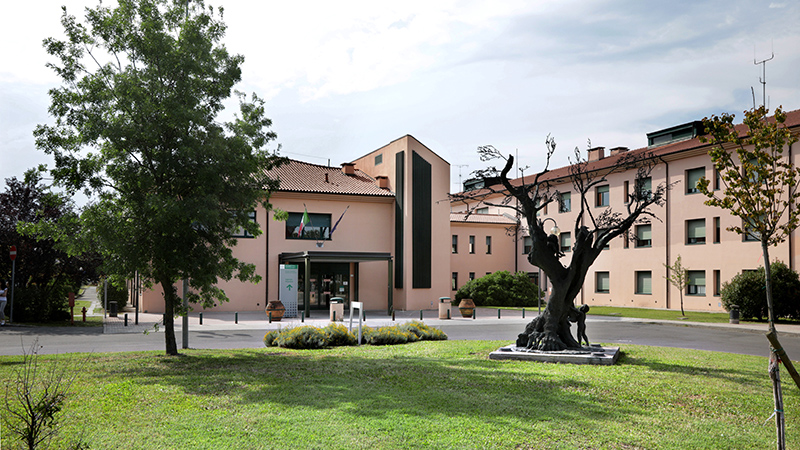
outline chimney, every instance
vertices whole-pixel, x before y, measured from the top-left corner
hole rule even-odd
[[[588,160],[589,162],[596,161],[600,160],[604,158],[604,147],[596,147],[588,150]]]
[[[355,175],[355,164],[353,163],[343,163],[341,164],[342,168],[342,172],[347,175]]]
[[[389,189],[389,180],[387,176],[380,175],[382,176],[377,176],[376,178],[379,188],[384,189]]]
[[[611,149],[610,150],[610,156],[612,156],[626,152],[630,149],[626,147],[616,147]]]

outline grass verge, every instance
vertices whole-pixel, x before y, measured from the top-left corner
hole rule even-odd
[[[320,350],[289,350],[281,348],[185,351],[183,357],[166,357],[154,352],[84,355],[42,356],[73,367],[79,373],[65,409],[71,416],[62,432],[65,441],[80,435],[91,448],[192,449],[246,448],[253,449],[317,448],[347,449],[435,448],[439,449],[508,448],[638,448],[657,449],[715,448],[738,449],[774,447],[774,429],[771,421],[763,425],[773,410],[766,358],[699,351],[626,345],[621,361],[615,366],[580,366],[487,360],[488,353],[506,343],[495,341],[437,341],[385,347],[342,347]],[[785,390],[788,448],[800,448],[797,392],[787,384]],[[0,380],[8,381],[20,358],[0,357]]]

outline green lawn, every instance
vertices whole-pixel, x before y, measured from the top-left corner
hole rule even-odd
[[[277,449],[300,448],[341,449],[481,449],[488,448],[673,449],[706,448],[745,449],[774,447],[774,423],[763,424],[773,410],[766,358],[708,352],[625,345],[623,357],[616,366],[582,366],[487,360],[488,353],[507,342],[491,341],[439,341],[384,347],[371,346],[299,351],[278,348],[241,350],[192,350],[171,359],[159,352],[47,356],[42,359],[62,363],[79,374],[65,410],[70,415],[61,434],[67,440],[81,435],[92,449]],[[788,382],[784,386],[787,417],[788,448],[800,448],[799,392]],[[0,380],[5,387],[20,358],[0,357]]]

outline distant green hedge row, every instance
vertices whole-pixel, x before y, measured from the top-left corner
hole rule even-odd
[[[322,328],[304,326],[272,331],[265,334],[263,341],[266,347],[278,347],[298,349],[314,349],[337,346],[351,346],[357,344],[357,337],[342,324],[332,324]],[[446,334],[440,330],[429,326],[419,321],[413,321],[408,323],[376,328],[362,327],[362,343],[374,345],[391,345],[402,344],[424,340],[447,340]]]

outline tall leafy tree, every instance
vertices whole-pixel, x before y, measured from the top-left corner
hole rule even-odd
[[[216,285],[218,280],[258,281],[254,265],[235,259],[231,231],[240,227],[257,236],[260,228],[247,216],[259,202],[268,208],[268,192],[276,185],[264,172],[282,160],[264,147],[276,137],[265,114],[264,102],[255,95],[249,99],[237,91],[239,111],[230,122],[222,123],[218,118],[241,75],[242,56],[230,54],[221,42],[226,29],[222,8],[207,7],[202,0],[119,0],[118,6],[87,8],[82,24],[64,9],[61,21],[66,39],[46,38],[43,46],[58,61],[47,64],[61,77],[62,85],[50,90],[51,104],[49,110],[56,123],[37,126],[35,133],[38,148],[55,157],[55,167],[51,172],[56,182],[72,190],[83,189],[94,196],[80,216],[85,238],[103,253],[106,272],[130,277],[137,272],[149,287],[158,284],[164,292],[166,354],[177,355],[173,319],[181,311],[175,283],[182,278],[190,282],[190,301],[208,306],[228,299]]]
[[[97,253],[87,252],[71,256],[58,243],[56,238],[50,237],[40,240],[21,232],[25,224],[38,224],[48,226],[64,220],[70,220],[76,216],[74,204],[62,194],[53,192],[42,181],[41,172],[35,168],[26,172],[22,180],[13,177],[6,180],[6,190],[0,193],[0,242],[3,246],[0,261],[0,279],[11,280],[12,265],[8,256],[8,246],[17,246],[18,256],[15,263],[14,321],[42,321],[67,316],[67,292],[76,292],[82,283],[94,281],[97,277],[96,271],[100,263]]]
[[[729,210],[733,215],[741,218],[741,225],[730,227],[731,231],[760,240],[763,256],[767,307],[770,332],[777,343],[771,267],[769,248],[782,242],[800,224],[800,171],[784,153],[799,138],[785,126],[786,116],[781,107],[776,108],[773,117],[768,117],[769,110],[763,106],[745,112],[743,124],[738,127],[733,124],[734,115],[725,113],[702,120],[708,136],[702,139],[714,145],[709,153],[720,181],[720,191],[715,190],[708,179],[702,178],[698,183],[697,188],[708,197],[706,204]],[[774,346],[771,352],[770,373],[773,383],[778,448],[785,448],[784,417],[778,366],[779,356]],[[797,382],[799,378],[787,358],[783,360]]]

